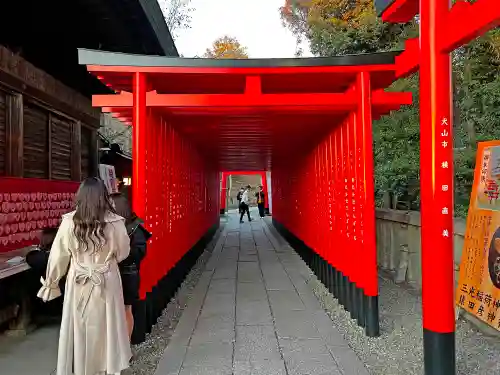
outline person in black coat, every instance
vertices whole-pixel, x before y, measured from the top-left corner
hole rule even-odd
[[[116,194],[112,196],[115,206],[116,213],[126,219],[126,224],[127,230],[130,240],[130,253],[128,257],[119,264],[120,273],[122,281],[123,295],[130,338],[132,334],[134,325],[134,319],[132,311],[132,307],[139,299],[139,295],[140,277],[139,273],[140,269],[140,264],[146,255],[147,243],[151,235],[143,226],[143,220],[133,213],[132,214],[127,198],[121,194]]]
[[[36,249],[29,252],[26,256],[26,261],[27,263],[35,273],[41,277],[45,277],[46,270],[48,263],[48,259],[50,254],[50,250],[53,243],[58,230],[58,228],[46,228],[42,230],[39,244]]]
[[[244,193],[244,189],[242,186],[237,194],[236,198],[238,202],[238,208],[240,214],[242,209],[241,204],[242,194]]]
[[[259,215],[261,219],[265,217],[265,194],[262,186],[259,186],[259,189],[257,193],[255,194],[257,201],[259,213]]]
[[[51,248],[57,234],[58,228],[44,228],[41,233],[40,242],[36,249],[29,252],[26,256],[26,263],[31,267],[30,271],[32,278],[32,282],[30,282],[30,292],[34,297],[33,301],[36,318],[49,317],[58,317],[62,312],[63,298],[58,298],[55,300],[44,304],[40,299],[36,298],[36,294],[39,288],[40,278],[45,277]],[[63,295],[64,295],[66,277],[64,277],[59,281],[59,286]]]

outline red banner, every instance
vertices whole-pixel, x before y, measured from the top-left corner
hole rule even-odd
[[[48,227],[55,227],[59,225],[62,215],[74,209],[74,195],[79,186],[78,182],[64,181],[56,181],[36,179],[10,178],[0,178],[0,253],[9,251],[32,245],[37,243],[42,229]]]

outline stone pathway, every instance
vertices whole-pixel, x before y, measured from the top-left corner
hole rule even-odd
[[[423,373],[421,317],[421,299],[419,293],[395,284],[388,279],[380,279],[381,338],[368,338],[293,251],[274,230],[268,219],[240,226],[233,214],[220,219],[226,226],[225,234],[219,238],[212,257],[211,249],[203,254],[145,342],[135,348],[137,359],[123,375],[239,374],[297,374],[368,375],[356,356],[342,338],[346,339],[362,359],[371,375],[419,375]],[[0,335],[0,375],[52,375],[56,366],[58,325],[54,324],[37,329],[26,337],[13,338]],[[457,323],[457,375],[500,374],[500,343],[497,337],[488,337],[479,332],[466,321],[460,319]],[[317,297],[330,315],[330,320],[318,305]]]
[[[24,337],[11,337],[0,335],[0,374],[5,375],[52,375],[55,371],[57,360],[57,349],[59,333],[59,324],[53,324],[38,329]]]
[[[369,375],[361,361],[336,329],[306,282],[306,277],[311,274],[305,264],[293,250],[272,228],[268,219],[240,225],[236,214],[230,214],[223,239],[214,251],[195,289],[194,294],[183,314],[156,370],[155,375],[323,375]]]

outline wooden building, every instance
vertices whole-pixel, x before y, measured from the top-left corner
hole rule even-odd
[[[86,72],[85,68],[77,64],[77,47],[95,48],[123,52],[159,55],[178,55],[156,0],[82,0],[41,2],[33,0],[18,0],[0,9],[0,176],[79,181],[83,178],[95,174],[98,161],[98,130],[101,118],[100,111],[91,107],[91,94],[107,92],[107,88]]]
[[[79,181],[86,176],[95,173],[96,157],[97,133],[100,123],[100,113],[90,106],[87,98],[58,81],[46,73],[4,47],[0,46],[0,175],[5,176],[46,179]]]
[[[28,293],[25,289],[28,284],[29,268],[26,263],[12,264],[6,261],[18,255],[24,255],[29,245],[35,243],[42,228],[57,225],[62,214],[72,209],[72,197],[82,178],[97,174],[100,142],[98,130],[101,125],[101,112],[91,106],[91,94],[110,92],[108,88],[87,72],[85,67],[78,64],[77,48],[89,48],[141,54],[179,56],[157,2],[153,0],[53,0],[49,1],[29,0],[15,0],[0,4],[0,326],[9,320],[10,331],[26,331],[29,323]],[[131,159],[122,158],[120,168],[125,170]]]

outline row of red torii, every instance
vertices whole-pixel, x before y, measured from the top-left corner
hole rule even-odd
[[[218,224],[221,197],[220,172],[248,171],[254,173],[272,170],[273,223],[294,243],[309,248],[315,254],[311,264],[331,290],[371,336],[379,335],[377,264],[375,236],[372,134],[372,121],[412,102],[410,93],[384,91],[394,80],[420,71],[422,250],[422,286],[425,371],[427,375],[455,374],[455,334],[453,237],[453,176],[451,63],[450,52],[500,24],[500,5],[497,0],[458,1],[451,7],[447,0],[394,0],[383,10],[382,19],[387,22],[404,23],[419,14],[420,37],[406,41],[405,51],[366,55],[303,59],[208,60],[139,56],[83,50],[79,51],[80,63],[115,91],[112,95],[94,95],[92,104],[133,125],[133,208],[153,233],[153,240],[141,271],[141,294],[143,299],[207,230]]]

